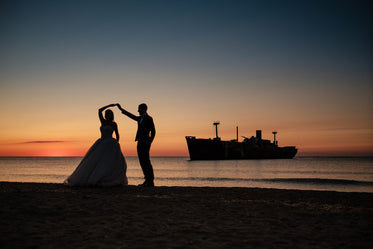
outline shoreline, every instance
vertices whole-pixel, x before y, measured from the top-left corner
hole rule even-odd
[[[144,188],[133,186],[122,186],[106,188],[90,187],[70,187],[55,183],[30,183],[0,182],[0,217],[2,221],[0,227],[1,236],[0,248],[352,248],[367,248],[373,246],[373,193],[343,192],[306,190],[292,190],[228,187],[166,187]]]
[[[235,185],[229,186],[215,186],[203,185],[199,186],[197,185],[193,186],[193,185],[188,186],[184,185],[158,185],[156,184],[155,188],[215,188],[220,189],[218,188],[227,189],[254,189],[273,190],[296,191],[304,191],[327,192],[350,193],[355,193],[359,194],[360,193],[373,194],[373,190],[369,189],[368,190],[359,188],[358,190],[351,190],[351,187],[347,190],[343,188],[321,188],[294,187],[295,188],[287,187],[282,187],[284,188],[272,186],[268,187],[252,186],[233,186]],[[0,184],[4,183],[13,184],[39,184],[43,185],[44,184],[49,185],[49,184],[58,186],[64,184],[61,182],[50,182],[16,181],[11,181],[5,180],[0,179]],[[337,180],[330,180],[334,182],[341,182],[351,182],[353,187],[357,187],[354,180],[341,180],[337,179]],[[310,181],[309,182],[313,181],[317,181],[321,182],[326,181],[331,181],[328,179],[311,178],[306,180]],[[125,187],[138,187],[131,184]],[[143,181],[143,178],[138,178],[142,180],[138,182],[140,183]],[[101,188],[97,187],[91,186],[91,188]],[[88,187],[80,187],[83,188],[90,188]],[[369,184],[372,182],[366,182]]]

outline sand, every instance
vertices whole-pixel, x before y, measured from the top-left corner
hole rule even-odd
[[[151,188],[143,188],[134,186],[105,188],[73,188],[58,184],[20,183],[0,182],[1,221],[0,226],[0,248],[178,248],[373,248],[373,193],[352,193],[244,188],[159,187]]]

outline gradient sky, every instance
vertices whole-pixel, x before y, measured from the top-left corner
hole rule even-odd
[[[239,126],[240,136],[253,136],[256,129],[263,129],[263,138],[272,139],[272,130],[278,130],[279,146],[292,145],[299,147],[299,155],[373,155],[373,22],[371,1],[232,1],[188,0],[161,1],[153,0],[115,1],[111,0],[33,1],[2,0],[0,7],[0,103],[1,112],[0,133],[0,156],[52,156],[83,155],[100,135],[97,109],[107,104],[118,102],[129,111],[136,114],[138,104],[145,102],[149,107],[148,113],[154,118],[157,134],[151,152],[151,156],[188,156],[185,135],[201,137],[215,137],[213,122],[220,121],[219,134],[223,139],[235,139],[235,126]],[[134,140],[137,124],[114,109],[121,137],[120,143],[125,156],[136,156],[136,144]]]

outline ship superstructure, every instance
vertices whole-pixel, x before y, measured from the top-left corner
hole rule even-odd
[[[218,135],[218,128],[219,122],[214,122],[216,129],[216,137],[212,139],[197,138],[194,136],[186,136],[187,145],[189,150],[190,160],[217,160],[240,159],[291,159],[297,154],[297,148],[294,146],[279,147],[276,139],[277,131],[273,131],[274,141],[266,140],[262,138],[262,130],[256,130],[256,137],[252,136],[251,138],[244,137],[244,141],[240,142],[238,140],[238,126],[236,129],[237,132],[236,139],[228,141],[223,141]]]

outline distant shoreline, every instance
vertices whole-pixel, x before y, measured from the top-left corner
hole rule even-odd
[[[132,186],[104,188],[73,188],[53,183],[26,183],[0,182],[0,217],[1,221],[0,226],[0,244],[5,248],[56,248],[66,245],[70,248],[202,248],[369,248],[373,243],[373,193],[353,193],[306,190],[288,190],[228,187],[166,187],[144,188]]]

